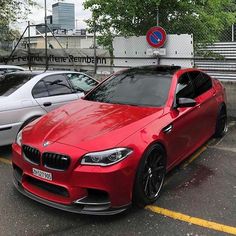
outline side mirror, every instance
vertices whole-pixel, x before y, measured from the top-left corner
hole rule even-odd
[[[194,107],[197,103],[194,99],[186,98],[178,98],[177,101],[177,109],[178,107],[182,108],[181,107],[183,108],[184,107]]]

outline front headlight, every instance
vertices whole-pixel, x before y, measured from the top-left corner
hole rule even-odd
[[[22,145],[22,129],[17,135],[16,139],[16,143],[20,146]]]
[[[107,166],[112,165],[118,162],[119,162],[130,155],[133,151],[131,149],[127,148],[116,148],[114,149],[108,150],[99,152],[89,153],[84,156],[83,157],[81,163],[83,165],[92,165]]]

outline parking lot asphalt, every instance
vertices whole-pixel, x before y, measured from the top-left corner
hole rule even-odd
[[[144,209],[131,208],[124,213],[114,216],[90,216],[68,213],[48,207],[35,202],[23,196],[15,190],[12,183],[11,160],[11,147],[0,148],[0,235],[34,235],[112,235],[184,235],[188,236],[213,235],[236,235],[236,122],[232,120],[230,121],[228,134],[221,139],[212,139],[180,165],[173,170],[167,175],[166,180],[161,196],[154,205],[148,206]]]

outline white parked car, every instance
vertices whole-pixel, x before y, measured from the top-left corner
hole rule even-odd
[[[30,72],[18,72],[6,74],[0,77],[0,146],[7,145],[13,143],[17,134],[22,128],[35,119],[60,106],[77,99],[81,98],[87,92],[95,87],[99,82],[84,73],[67,71],[53,72]]]
[[[6,73],[8,73],[20,71],[24,71],[25,69],[23,67],[11,65],[0,65],[0,75],[2,75]]]

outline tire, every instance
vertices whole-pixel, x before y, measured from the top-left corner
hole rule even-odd
[[[146,205],[154,203],[158,198],[163,185],[164,180],[166,172],[166,153],[163,147],[159,144],[154,144],[148,148],[140,162],[136,175],[134,186],[133,195],[133,203],[137,206],[142,208]]]
[[[223,106],[221,107],[217,116],[216,123],[215,133],[214,136],[215,138],[219,138],[225,135],[228,129],[227,126],[227,112],[226,107],[225,105],[221,105]]]

